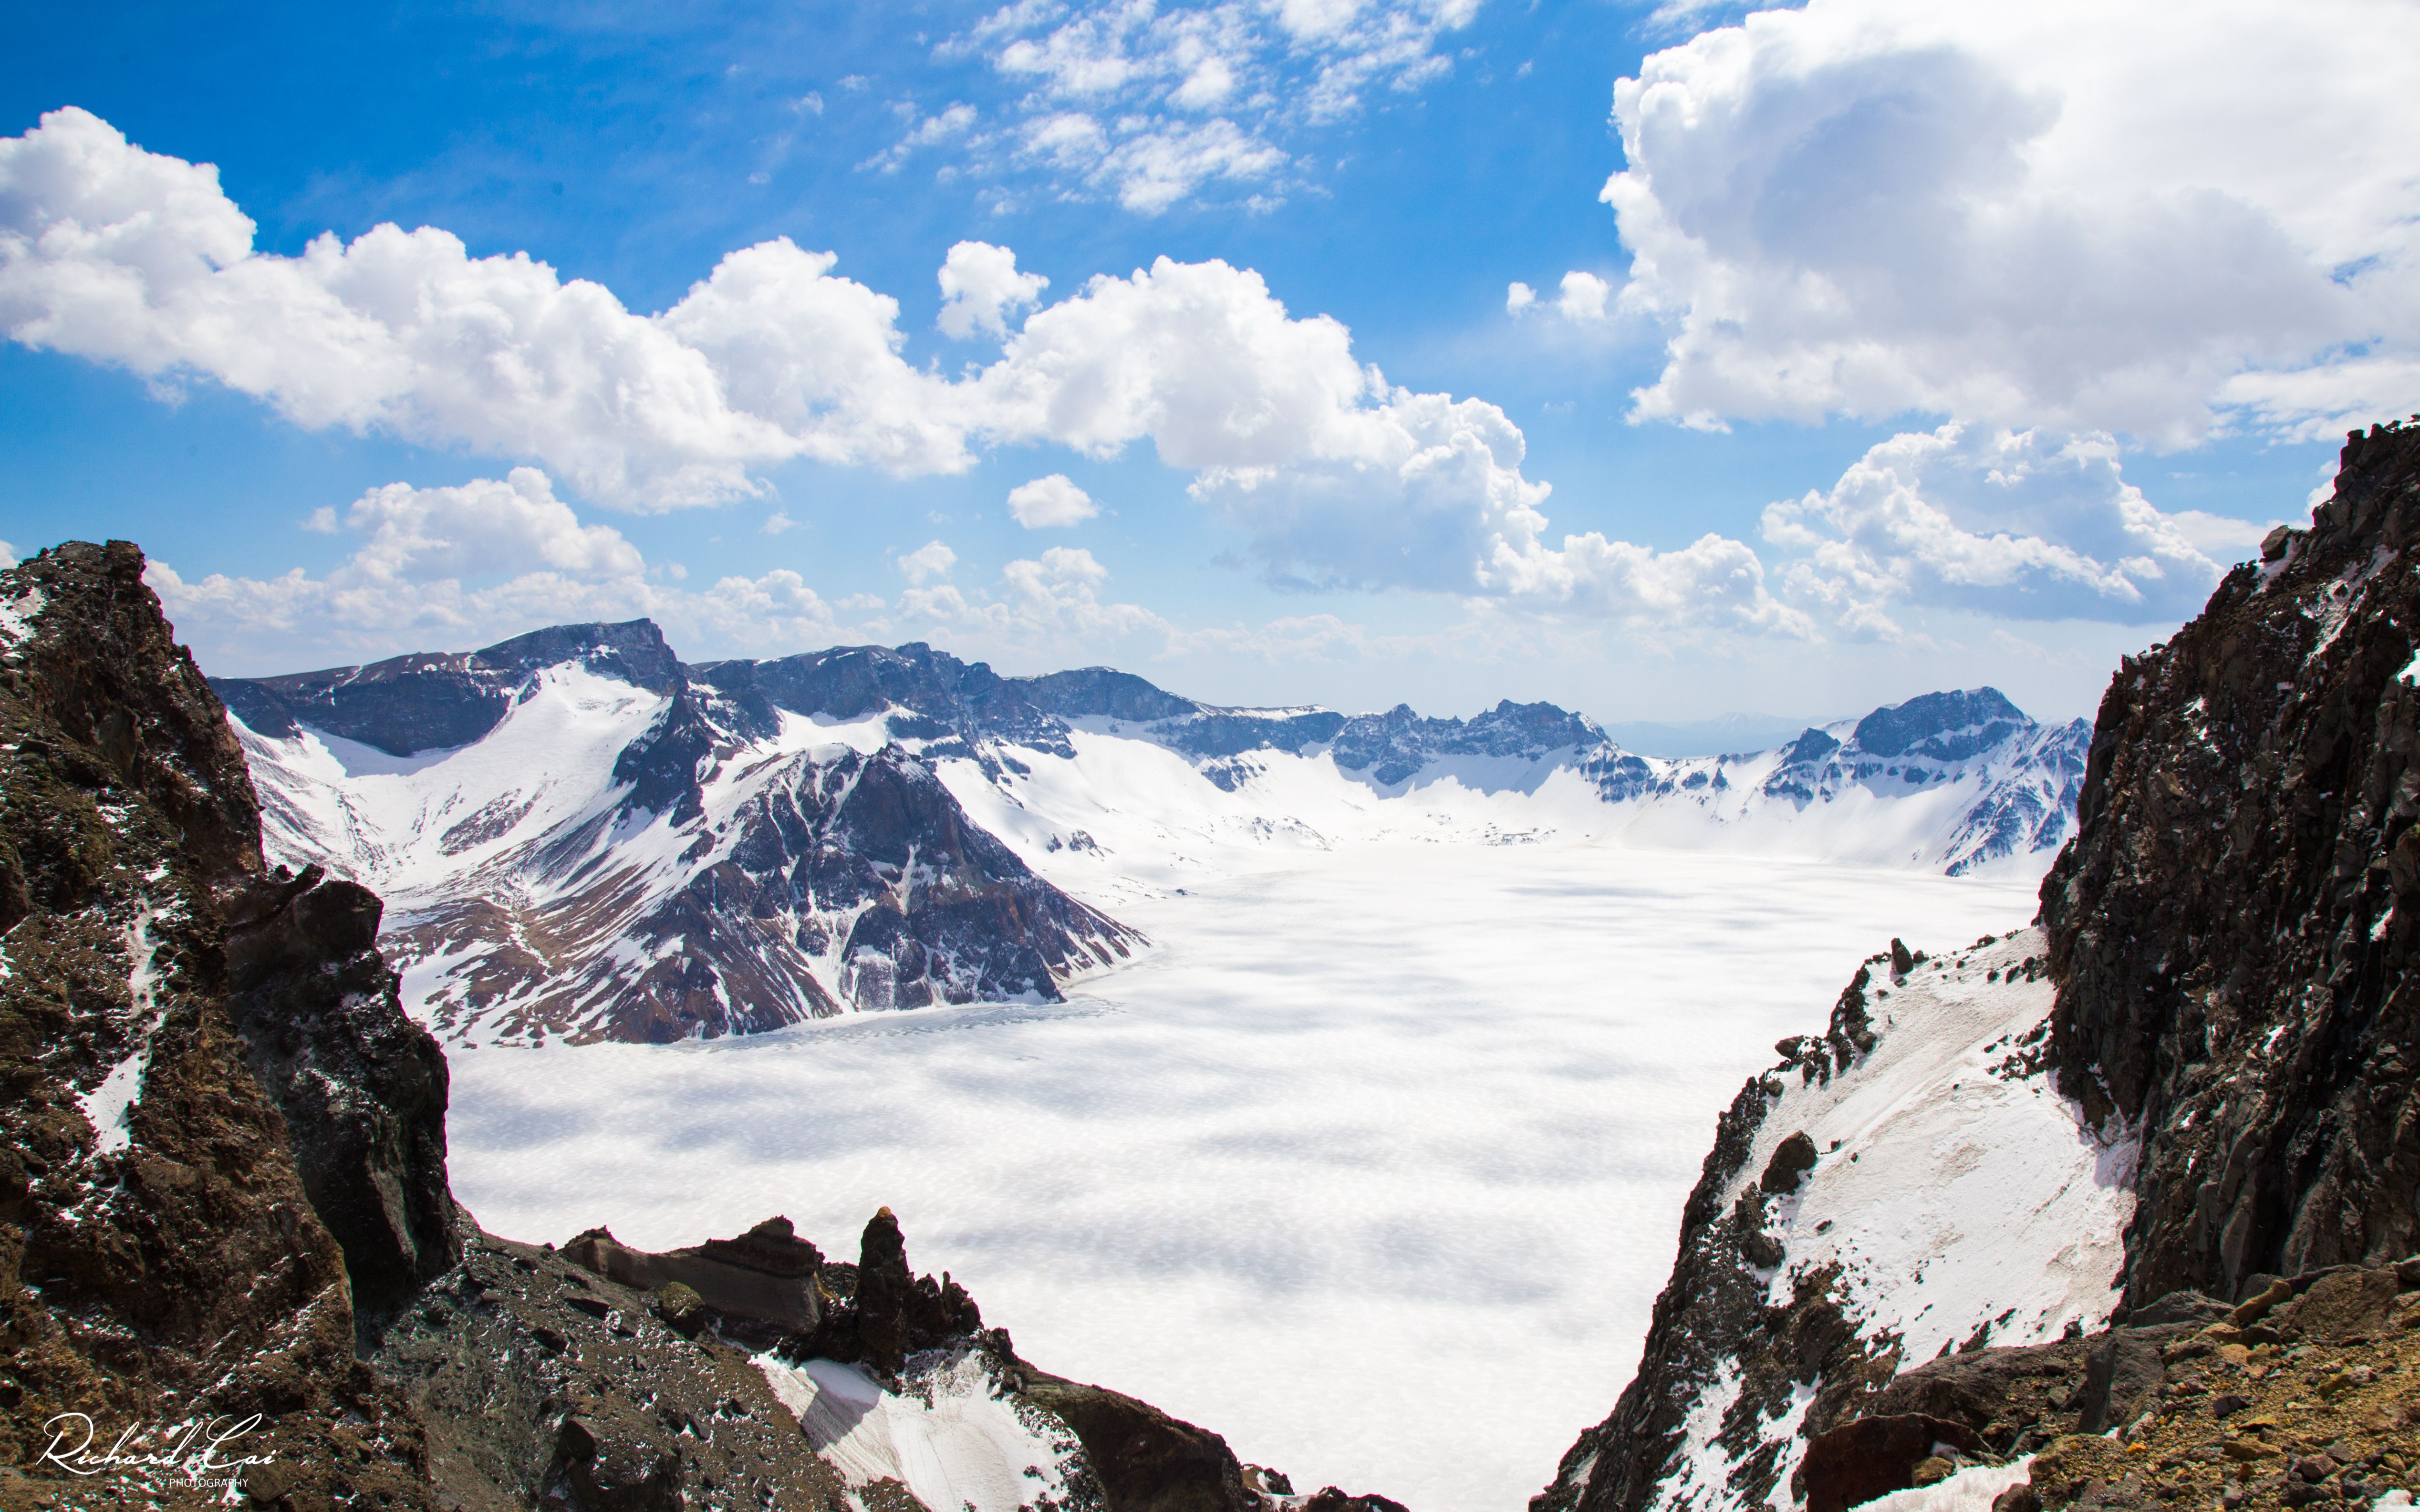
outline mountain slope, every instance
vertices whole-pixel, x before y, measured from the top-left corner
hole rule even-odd
[[[2420,1014],[2405,980],[2419,934],[2402,911],[2420,888],[2420,424],[2357,433],[2309,531],[2278,531],[2170,642],[2123,663],[2101,708],[2078,796],[2080,828],[2042,883],[2040,927],[1929,964],[1899,947],[1857,974],[1822,1039],[1784,1041],[1780,1066],[1746,1086],[1720,1122],[1637,1375],[1606,1422],[1583,1434],[1534,1505],[1540,1512],[1789,1507],[1833,1512],[1971,1464],[1933,1504],[1976,1505],[2019,1480],[2012,1507],[2135,1507],[2224,1489],[2230,1509],[2369,1500],[2414,1467],[2381,1449],[2420,1425],[2420,1397],[2389,1390],[2345,1410],[2382,1369],[2363,1357],[2420,1278]],[[1858,735],[1860,763],[1893,742],[1901,762],[1948,763],[1987,735],[1995,712],[1976,702],[1953,738]],[[2257,1397],[2296,1415],[2302,1436],[2245,1409]],[[1891,1146],[1903,1154],[1880,1173],[1854,1169]],[[2094,1435],[2139,1436],[2142,1458]],[[2040,1450],[2027,1477],[2004,1462]]]
[[[650,1256],[593,1228],[558,1249],[489,1235],[454,1202],[445,1164],[446,1064],[433,1039],[407,1017],[377,948],[380,900],[354,883],[269,867],[245,759],[219,703],[162,616],[134,547],[70,544],[0,571],[0,1506],[331,1509],[654,1512],[719,1505],[773,1512],[1272,1512],[1251,1487],[1284,1478],[1240,1465],[1223,1439],[1120,1394],[1035,1370],[953,1280],[913,1273],[896,1218],[885,1208],[864,1227],[853,1261],[830,1260],[778,1217],[732,1239]],[[1324,1510],[1382,1512],[1393,1504],[1327,1491]]]
[[[2397,1258],[2420,1248],[2420,994],[2409,977],[2420,941],[2420,424],[2353,436],[2333,492],[2308,530],[2273,535],[2262,564],[2231,572],[2202,614],[2169,642],[2122,665],[2100,710],[2078,840],[2043,882],[2043,916],[2062,989],[2052,1032],[2063,1082],[2083,1096],[2100,1092],[2146,1131],[2141,1222],[2128,1247],[2127,1298],[2137,1305],[2177,1287],[2239,1296],[2256,1274]]]
[[[267,845],[280,858],[318,863],[387,892],[396,910],[384,942],[408,973],[418,1012],[452,1038],[660,1040],[761,1030],[844,1011],[1057,995],[1062,982],[1127,956],[1140,936],[1058,891],[966,818],[925,764],[866,723],[804,717],[774,702],[693,684],[648,622],[551,629],[460,657],[406,657],[371,668],[218,685],[236,716],[264,803]]]
[[[1205,853],[1249,867],[1257,856],[1405,828],[1480,841],[1563,834],[1947,870],[2025,868],[2066,836],[2086,732],[2039,727],[1993,690],[1929,695],[1756,755],[1656,762],[1621,751],[1592,720],[1547,703],[1502,703],[1469,719],[1203,705],[1108,668],[1010,678],[918,644],[684,666],[644,621],[554,627],[475,652],[214,685],[240,722],[272,855],[372,885],[393,901],[385,944],[407,974],[413,1011],[447,1037],[476,1041],[641,1040],[754,1032],[844,1011],[1057,995],[1064,983],[1128,958],[1143,941],[1103,911],[1140,889],[1178,887]]]

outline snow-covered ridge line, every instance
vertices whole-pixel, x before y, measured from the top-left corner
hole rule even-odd
[[[762,1030],[845,1011],[977,1001],[1056,999],[1063,985],[1130,956],[1141,937],[1057,890],[964,815],[927,764],[864,722],[809,718],[780,710],[760,733],[734,730],[691,690],[678,663],[626,626],[551,638],[569,657],[506,674],[518,658],[487,652],[447,662],[427,657],[389,677],[312,674],[293,687],[235,687],[229,704],[263,803],[265,845],[287,865],[319,863],[391,900],[382,945],[406,978],[408,1007],[444,1037],[468,1044],[606,1039],[658,1041]],[[385,742],[351,738],[292,716],[298,700],[311,712]],[[489,698],[502,712],[466,742],[464,721],[485,719]]]
[[[2137,1143],[2115,1119],[2098,1124],[2056,1089],[2040,1052],[2054,1003],[2043,934],[2037,927],[1931,960],[1905,953],[1873,957],[1843,994],[1825,1034],[1781,1041],[1781,1063],[1745,1088],[1726,1119],[1682,1237],[1682,1257],[1662,1300],[1640,1374],[1608,1420],[1580,1438],[1539,1508],[1636,1505],[1669,1512],[1788,1507],[1807,1495],[1794,1480],[1811,1441],[1894,1373],[1956,1352],[2073,1338],[2104,1326],[2120,1302]]]
[[[966,757],[997,779],[1023,777],[1034,753],[1074,760],[1079,734],[1150,742],[1173,752],[1227,792],[1248,790],[1274,756],[1323,762],[1371,795],[1390,799],[1449,781],[1484,793],[1536,792],[1559,773],[1575,774],[1612,812],[1589,812],[1577,828],[1657,845],[1761,850],[1964,873],[1983,867],[2036,871],[2069,835],[2090,731],[2084,721],[2042,727],[1992,688],[1931,694],[1805,733],[1768,752],[1668,760],[1624,751],[1595,720],[1549,703],[1502,703],[1467,719],[1424,717],[1403,704],[1384,713],[1350,715],[1313,706],[1248,707],[1204,704],[1106,667],[1010,678],[924,646],[836,648],[771,660],[679,664],[651,622],[555,627],[467,655],[405,656],[371,666],[267,679],[220,679],[215,686],[256,733],[288,739],[305,725],[402,759],[486,738],[535,668],[566,663],[694,702],[700,740],[723,752],[749,747],[794,749],[800,720],[869,755],[889,740],[933,764]],[[1312,814],[1265,817],[1320,827]]]
[[[923,646],[843,648],[768,661],[682,664],[649,621],[553,627],[488,648],[274,678],[218,681],[253,765],[271,856],[365,883],[391,900],[387,943],[409,978],[415,1014],[464,1043],[608,1038],[655,1041],[765,1029],[849,1011],[1056,997],[1069,982],[1128,959],[1143,941],[1108,914],[1138,890],[1179,890],[1203,868],[1261,867],[1292,847],[1410,835],[1439,843],[1624,842],[1965,872],[2034,871],[2070,830],[2085,729],[2044,730],[1991,689],[1931,695],[1817,731],[1775,752],[1664,762],[1622,752],[1591,719],[1547,703],[1502,703],[1469,719],[1203,705],[1108,668],[1010,679]]]

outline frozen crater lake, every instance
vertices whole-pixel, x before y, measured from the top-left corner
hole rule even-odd
[[[1818,1030],[1858,961],[1897,936],[1934,951],[2023,925],[2036,911],[2030,877],[1964,878],[1809,861],[1647,850],[1576,836],[1533,843],[1435,842],[1401,834],[1201,869],[1182,885],[1091,887],[1093,898],[1157,942],[1140,962],[1078,986],[1064,1005],[923,1010],[832,1020],[758,1037],[661,1047],[451,1048],[454,1186],[489,1229],[534,1242],[608,1224],[624,1242],[657,1249],[734,1233],[777,1211],[844,1259],[876,1207],[898,1211],[918,1270],[953,1273],[1040,1367],[1125,1391],[1226,1436],[1241,1458],[1286,1470],[1300,1489],[1381,1490],[1424,1512],[1522,1508],[1580,1428],[1605,1416],[1633,1368],[1717,1113],[1784,1035]],[[1052,880],[1082,887],[1072,862]]]

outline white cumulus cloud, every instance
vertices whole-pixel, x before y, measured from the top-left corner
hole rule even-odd
[[[669,586],[687,575],[675,566],[650,567],[634,546],[609,526],[582,524],[538,471],[522,467],[503,480],[478,479],[458,486],[419,489],[400,483],[368,490],[343,513],[343,528],[357,543],[345,563],[318,578],[298,568],[268,579],[216,573],[189,579],[168,563],[153,560],[146,576],[184,640],[216,670],[294,671],[298,660],[374,658],[411,651],[479,645],[550,624],[653,616],[674,636],[770,652],[831,641],[839,628],[833,610],[794,572],[780,568],[756,579],[727,577],[704,593]]]
[[[679,304],[657,317],[632,314],[600,285],[568,280],[523,255],[472,258],[458,238],[439,229],[380,225],[348,244],[323,234],[295,258],[255,252],[252,224],[221,191],[215,168],[139,149],[101,118],[74,108],[53,112],[24,136],[0,140],[0,329],[20,343],[116,364],[167,384],[200,376],[262,399],[301,426],[382,430],[406,440],[535,460],[556,470],[591,499],[642,509],[706,502],[758,491],[750,470],[799,455],[922,472],[970,466],[961,428],[948,422],[948,386],[899,359],[895,301],[828,273],[833,260],[779,240],[735,252]]]
[[[1007,507],[1019,525],[1029,530],[1070,526],[1098,516],[1098,506],[1088,494],[1063,474],[1054,473],[1016,486],[1007,495]]]
[[[912,625],[920,621],[941,625],[984,643],[1024,650],[1098,646],[1146,636],[1156,647],[1166,647],[1172,627],[1157,615],[1136,604],[1102,603],[1099,591],[1109,577],[1108,569],[1083,548],[1053,548],[1034,559],[1015,559],[1003,566],[996,589],[971,595],[950,584],[912,587],[900,598],[898,624]]]
[[[1903,632],[1892,610],[1899,606],[1965,610],[2020,620],[2074,619],[2146,625],[2178,620],[2198,611],[2227,563],[2249,551],[2265,527],[2197,514],[2164,515],[2122,477],[2118,447],[2106,434],[2074,437],[1951,424],[1931,432],[1903,433],[1873,447],[1829,489],[1766,508],[1764,539],[1796,558],[1782,572],[1788,597],[1825,613],[1853,634],[1896,639]]]
[[[1328,316],[1293,316],[1253,270],[1162,258],[1125,278],[1097,277],[1009,330],[1008,316],[1041,298],[1008,249],[960,242],[942,268],[946,322],[1005,336],[999,359],[954,379],[904,361],[894,299],[831,273],[835,257],[779,239],[732,252],[669,310],[646,316],[523,255],[472,258],[448,233],[381,226],[347,245],[324,236],[293,259],[254,252],[251,224],[219,190],[215,170],[138,149],[99,118],[70,109],[0,147],[0,327],[19,342],[121,364],[167,383],[203,377],[259,396],[302,425],[364,428],[546,465],[599,503],[656,509],[764,492],[763,469],[790,458],[881,467],[903,475],[966,471],[979,444],[1056,443],[1098,457],[1147,440],[1166,464],[1193,473],[1191,495],[1248,534],[1249,551],[1278,579],[1326,585],[1435,591],[1623,618],[1669,613],[1754,630],[1792,627],[1757,579],[1699,548],[1655,554],[1593,536],[1548,544],[1543,483],[1524,477],[1522,432],[1492,403],[1397,388],[1355,358],[1347,328]],[[410,574],[439,559],[410,524],[356,523],[381,532],[347,572]],[[1604,285],[1577,272],[1564,281],[1563,305],[1591,308]],[[1359,23],[1304,12],[1285,23],[1313,38]],[[547,557],[532,569],[586,582],[594,563]],[[1691,593],[1658,588],[1677,573],[1728,585]],[[411,508],[434,520],[437,493],[405,492]],[[549,547],[602,539],[591,526]]]
[[[1613,293],[1613,286],[1607,280],[1585,270],[1567,270],[1559,283],[1559,292],[1550,308],[1565,319],[1581,323],[1599,322],[1606,316],[1608,301]],[[1517,316],[1540,306],[1537,291],[1526,283],[1514,282],[1508,286],[1507,312]]]
[[[930,580],[948,577],[958,559],[955,552],[937,538],[909,552],[904,553],[896,559],[897,567],[912,585],[921,586]]]
[[[967,239],[952,246],[937,277],[943,299],[938,323],[943,334],[963,341],[980,334],[1005,336],[1007,314],[1034,306],[1049,280],[1039,274],[1018,271],[1012,249]]]
[[[2191,445],[2231,411],[2296,435],[2420,407],[2420,181],[2390,145],[2420,135],[2420,100],[2407,61],[2420,53],[2420,9],[2385,0],[2205,7],[2187,16],[2149,0],[2049,0],[2027,6],[1941,6],[1926,0],[1813,0],[1802,9],[1763,11],[1657,54],[1615,89],[1626,166],[1604,187],[1633,262],[1620,305],[1670,324],[1665,368],[1637,397],[1637,413],[1712,426],[1729,419],[1930,411],[1986,424],[2130,434],[2164,445]]]

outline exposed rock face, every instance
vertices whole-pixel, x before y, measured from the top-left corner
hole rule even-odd
[[[411,1177],[381,1151],[313,1149],[312,1138],[360,1128],[337,1106],[316,1124],[287,1112],[255,1075],[233,991],[227,901],[261,886],[257,821],[241,757],[201,675],[172,640],[131,545],[59,548],[0,574],[0,892],[7,971],[0,973],[0,1458],[40,1479],[64,1472],[38,1461],[59,1412],[70,1451],[88,1418],[101,1454],[128,1427],[145,1451],[166,1450],[170,1426],[194,1415],[235,1425],[257,1412],[263,1423],[220,1452],[323,1466],[321,1487],[400,1507],[426,1504],[422,1428],[389,1385],[353,1365],[354,1309],[340,1237],[362,1239],[365,1262],[378,1247],[327,1184],[315,1191],[298,1163]],[[307,927],[295,933],[273,976],[349,970],[350,953]],[[216,1499],[169,1466],[109,1480],[113,1498]],[[334,1046],[324,1095],[334,1104],[380,1090]],[[442,1269],[442,1242],[405,1266]],[[443,1193],[442,1124],[435,1148],[437,1192]],[[397,1014],[382,1030],[417,1035]]]
[[[2140,1304],[2180,1288],[2240,1297],[2258,1274],[2397,1258],[2420,1247],[2420,1021],[2406,973],[2420,940],[2420,768],[2413,759],[2420,702],[2412,669],[2420,621],[2420,426],[2397,426],[2350,440],[2334,494],[2308,529],[2273,537],[2266,563],[2230,573],[2203,614],[2167,644],[2124,663],[2099,712],[2076,841],[2043,883],[2043,917],[2061,989],[2052,1044],[2071,1091],[2104,1095],[2145,1132],[2137,1224],[2129,1241],[2128,1300]]]
[[[459,1266],[441,1277],[384,1334],[373,1361],[427,1425],[427,1473],[444,1504],[481,1512],[555,1504],[598,1512],[665,1512],[715,1500],[783,1512],[823,1512],[843,1502],[843,1478],[815,1453],[743,1343],[676,1326],[657,1314],[658,1288],[637,1288],[574,1262],[577,1243],[558,1255],[464,1227]],[[913,1504],[893,1499],[875,1504],[904,1512]]]
[[[263,725],[244,732],[268,802],[270,852],[381,887],[396,903],[383,944],[403,967],[442,960],[416,1011],[449,1038],[663,1041],[760,1031],[843,1011],[1061,995],[1061,983],[1129,955],[1140,937],[1053,887],[967,817],[921,756],[896,742],[867,750],[824,738],[792,702],[929,693],[939,663],[991,690],[979,707],[1011,725],[1049,717],[1001,680],[946,658],[831,656],[684,669],[649,622],[550,629],[460,657],[406,657],[376,667],[217,685]],[[378,754],[401,758],[467,735],[474,743],[454,765],[382,770]],[[1043,688],[1121,705],[1141,696],[1103,673]],[[353,770],[379,774],[365,786],[347,785]]]
[[[308,868],[300,876],[267,875],[232,891],[226,908],[229,1003],[255,1074],[283,1113],[306,1193],[343,1250],[356,1308],[366,1320],[393,1310],[454,1262],[455,1213],[446,1176],[447,1072],[438,1045],[401,1010],[397,979],[375,949],[381,906],[377,895]]]
[[[820,1262],[804,1273],[811,1288],[830,1300],[814,1330],[802,1332],[761,1312],[709,1307],[711,1326],[693,1335],[710,1358],[733,1343],[777,1361],[840,1361],[908,1392],[934,1390],[934,1368],[951,1362],[974,1365],[991,1389],[1064,1427],[1075,1445],[1064,1461],[1073,1505],[1116,1512],[1257,1512],[1264,1504],[1246,1487],[1243,1469],[1222,1438],[1121,1394],[1044,1373],[1019,1358],[1005,1331],[985,1329],[975,1305],[954,1280],[913,1274],[896,1217],[885,1208],[866,1225],[856,1264]],[[666,1274],[684,1261],[751,1247],[796,1265],[808,1254],[777,1218],[735,1242],[712,1242],[695,1250],[651,1257],[584,1235],[555,1257],[482,1242],[483,1252],[508,1252],[520,1276],[497,1273],[485,1284],[537,1349],[505,1350],[501,1338],[475,1351],[448,1333],[424,1344],[388,1344],[391,1356],[436,1360],[457,1396],[489,1370],[479,1355],[536,1356],[536,1382],[514,1389],[543,1396],[546,1379],[582,1379],[597,1365],[593,1350],[620,1356],[645,1351],[664,1333],[677,1334],[658,1292],[629,1288],[623,1276]],[[678,1436],[678,1420],[601,1400],[581,1417],[618,1423],[625,1481],[660,1481],[659,1498],[721,1483],[715,1466]],[[593,1270],[558,1302],[570,1315],[546,1308],[545,1289],[521,1279],[566,1260]],[[536,1486],[564,1464],[525,1451],[519,1486]],[[658,1365],[638,1374],[651,1387],[666,1367]],[[810,1443],[827,1423],[808,1412]],[[493,1464],[503,1457],[491,1446],[473,1456]],[[1367,1512],[1382,1512],[1394,1504],[1375,1497]],[[610,1368],[597,1373],[607,1382],[627,1372]]]
[[[1221,1440],[1128,1397],[1033,1372],[953,1279],[913,1275],[889,1213],[869,1227],[860,1264],[831,1266],[783,1220],[665,1256],[631,1250],[597,1229],[557,1254],[487,1236],[453,1202],[444,1174],[444,1062],[406,1015],[377,949],[380,902],[355,884],[265,870],[246,764],[213,697],[143,586],[141,553],[122,544],[65,547],[0,573],[0,1506],[251,1504],[288,1512],[353,1508],[657,1512],[706,1504],[804,1512],[925,1512],[905,1483],[834,1468],[861,1466],[784,1394],[780,1357],[886,1373],[918,1401],[947,1391],[971,1411],[1003,1391],[1054,1475],[1063,1512],[1265,1512]],[[115,1448],[159,1463],[98,1463]]]
[[[1802,1453],[1795,1488],[1810,1505],[1846,1506],[1972,1459],[2043,1451],[2005,1508],[2127,1507],[2227,1493],[2230,1509],[2372,1497],[2420,1469],[2391,1447],[2420,1419],[2420,1401],[2385,1385],[2404,1351],[2379,1342],[2419,1328],[2420,1247],[2420,1044],[2406,968],[2419,933],[2420,769],[2412,760],[2420,708],[2420,424],[2354,437],[2334,494],[2307,532],[2280,532],[2169,644],[2125,662],[2101,709],[2079,796],[2079,831],[2042,886],[2042,949],[1993,978],[2056,982],[2043,1023],[1992,1043],[1993,1077],[2055,1080],[2081,1131],[2107,1141],[2095,1180],[2129,1200],[2081,1203],[2070,1220],[2076,1242],[2112,1247],[2114,1326],[2003,1349],[1990,1343],[2013,1318],[1986,1311],[1973,1335],[1912,1368],[1900,1330],[1855,1304],[1857,1272],[1800,1265],[1806,1211],[1767,1213],[1773,1183],[1741,1196],[1763,1139],[1782,1166],[1777,1134],[1758,1134],[1778,1079],[1750,1084],[1722,1121],[1640,1368],[1610,1420],[1577,1443],[1538,1507],[1747,1506],[1773,1495],[1778,1478],[1763,1452]],[[1868,1022],[1889,994],[1861,972],[1823,1041],[1784,1041],[1782,1067],[1821,1080],[1869,1078],[1899,1033]],[[1947,1241],[1916,1268],[1945,1269],[2010,1241],[2031,1210],[2012,1196],[1990,1231]],[[1990,739],[1998,712],[1974,700],[1932,761]],[[1893,942],[1891,993],[1943,971]],[[2307,1430],[2289,1440],[2256,1404],[2273,1400]],[[1807,1393],[1794,1424],[1776,1383]],[[1892,1107],[1883,1127],[1917,1118],[1914,1102]],[[1838,761],[1804,741],[1793,761]],[[1907,760],[1927,744],[1894,726]],[[1839,1158],[1817,1144],[1815,1180]],[[1914,1458],[1929,1430],[1936,1458]]]
[[[799,1333],[811,1334],[821,1324],[823,1311],[815,1285],[823,1258],[814,1244],[799,1237],[787,1218],[776,1216],[733,1241],[709,1241],[699,1246],[659,1254],[638,1251],[623,1245],[604,1227],[583,1232],[563,1247],[562,1257],[592,1273],[642,1291],[659,1292],[674,1286],[687,1288],[700,1307],[768,1320]]]

